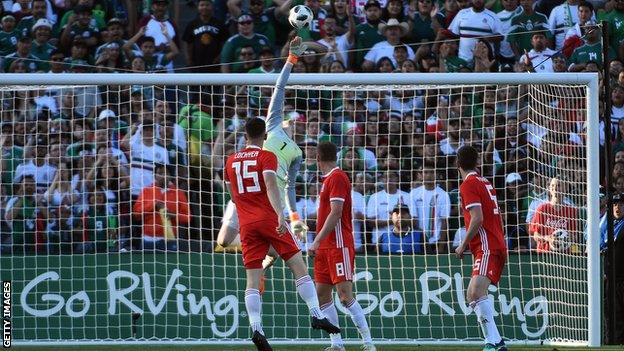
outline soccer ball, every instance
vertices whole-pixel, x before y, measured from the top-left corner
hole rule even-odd
[[[563,229],[557,229],[552,233],[553,239],[552,243],[550,245],[551,250],[557,252],[566,252],[571,246],[571,239],[568,232]]]
[[[292,26],[298,29],[304,28],[304,27],[309,25],[313,19],[313,14],[312,10],[308,7],[304,5],[298,5],[291,8],[288,19]]]

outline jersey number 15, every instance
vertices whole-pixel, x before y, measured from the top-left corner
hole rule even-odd
[[[249,193],[260,192],[261,190],[259,182],[258,172],[249,170],[249,166],[257,166],[257,160],[246,160],[232,163],[232,168],[235,170],[237,182],[238,192],[240,194],[247,192]],[[243,186],[243,179],[250,179],[254,182],[252,186]]]

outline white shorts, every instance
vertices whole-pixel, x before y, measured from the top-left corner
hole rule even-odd
[[[230,200],[227,205],[226,209],[224,213],[222,221],[222,225],[225,225],[237,231],[238,233],[239,228],[239,224],[236,207],[234,203]]]

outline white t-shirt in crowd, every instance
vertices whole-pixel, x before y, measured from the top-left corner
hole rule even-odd
[[[449,26],[449,30],[456,35],[460,37],[458,56],[463,59],[469,62],[473,62],[473,51],[479,38],[503,34],[500,20],[495,13],[489,10],[485,9],[480,12],[475,12],[472,7],[460,10]]]
[[[429,243],[436,243],[440,238],[443,221],[450,217],[451,205],[450,198],[447,192],[437,185],[433,190],[427,190],[424,185],[412,190],[409,194],[409,200],[408,205],[413,216],[417,218],[419,227],[423,232]]]

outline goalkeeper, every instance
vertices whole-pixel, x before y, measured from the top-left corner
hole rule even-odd
[[[289,56],[280,73],[270,102],[266,124],[267,137],[263,148],[275,154],[278,161],[277,178],[278,186],[286,203],[290,216],[292,231],[301,239],[305,238],[308,228],[300,218],[296,210],[296,201],[295,182],[303,161],[303,153],[299,146],[290,138],[282,127],[284,112],[285,88],[292,68],[300,56],[307,48],[302,42],[301,37],[295,37],[290,44]],[[224,214],[222,225],[216,242],[224,248],[234,243],[239,232],[238,220],[235,205],[230,200]],[[263,263],[263,268],[269,267],[277,256],[272,247],[267,258]]]

